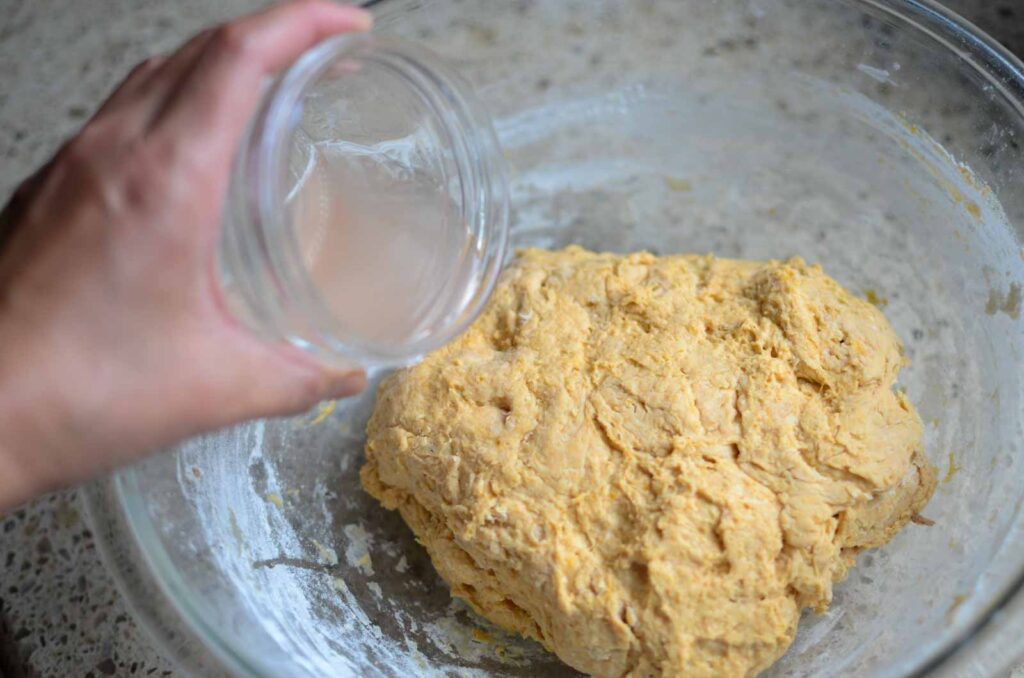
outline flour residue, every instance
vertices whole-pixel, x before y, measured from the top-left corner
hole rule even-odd
[[[338,564],[339,560],[337,553],[333,548],[323,545],[319,541],[313,540],[313,544],[316,551],[316,557],[318,562],[330,566],[334,566]]]
[[[344,533],[349,541],[345,548],[345,554],[346,562],[351,566],[356,568],[366,576],[373,576],[374,572],[372,558],[370,554],[371,541],[370,536],[360,524],[349,524],[344,527]]]

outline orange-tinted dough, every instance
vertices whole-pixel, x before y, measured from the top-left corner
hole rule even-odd
[[[904,362],[900,342],[879,310],[853,296],[818,269],[795,259],[783,263],[724,260],[710,257],[595,254],[573,247],[560,252],[525,250],[506,273],[485,312],[464,336],[412,368],[396,373],[382,385],[369,429],[363,486],[389,509],[399,509],[453,590],[489,620],[540,641],[575,668],[597,676],[750,676],[764,669],[787,650],[803,607],[824,610],[859,549],[884,544],[928,501],[936,476],[921,450],[921,424],[913,406],[892,385]]]

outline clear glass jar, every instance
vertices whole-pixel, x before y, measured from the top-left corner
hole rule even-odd
[[[476,317],[491,292],[504,259],[508,227],[507,186],[500,152],[490,120],[467,85],[433,53],[402,41],[363,35],[335,37],[306,53],[270,86],[240,148],[230,189],[221,238],[219,272],[230,311],[265,339],[290,341],[329,363],[344,366],[392,366],[411,362],[455,337]]]

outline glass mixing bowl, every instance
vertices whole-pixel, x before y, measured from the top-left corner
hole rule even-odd
[[[913,361],[901,381],[926,421],[926,450],[940,473],[941,485],[923,515],[935,525],[911,525],[884,549],[865,553],[825,615],[806,614],[791,650],[767,675],[993,675],[1010,664],[1022,648],[1024,554],[1021,283],[1024,279],[1024,76],[1021,64],[985,36],[927,0],[531,1],[386,0],[376,4],[378,31],[418,41],[446,57],[473,85],[492,115],[509,166],[514,246],[558,247],[570,243],[611,251],[710,252],[727,257],[776,258],[799,254],[884,308]],[[167,652],[191,671],[249,676],[553,676],[573,673],[535,644],[504,635],[454,602],[399,518],[367,498],[358,485],[364,425],[374,399],[373,388],[363,396],[299,418],[255,422],[187,442],[95,485],[88,494],[90,515],[104,553],[139,617]]]

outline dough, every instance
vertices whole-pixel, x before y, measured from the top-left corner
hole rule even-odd
[[[369,427],[362,483],[386,508],[399,510],[454,593],[494,623],[536,639],[574,668],[596,676],[753,676],[767,667],[791,644],[802,608],[824,611],[859,550],[885,544],[930,499],[936,476],[921,450],[922,425],[911,403],[892,385],[905,362],[901,344],[880,312],[804,261],[754,262],[705,257],[595,254],[572,246],[564,251],[525,250],[504,275],[486,311],[463,336],[414,367],[396,373],[383,383]]]

